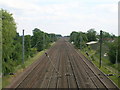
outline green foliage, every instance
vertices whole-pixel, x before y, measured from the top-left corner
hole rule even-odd
[[[3,50],[2,55],[3,69],[3,73],[7,73],[13,70],[12,66],[13,68],[13,62],[12,64],[13,60],[12,55],[14,51],[15,47],[14,46],[14,39],[16,35],[16,24],[13,17],[12,18],[12,14],[11,14],[5,10],[2,10],[2,38],[3,36],[2,40],[2,44]]]
[[[81,48],[82,44],[82,33],[78,32],[76,36],[76,39],[74,43],[77,48]]]
[[[18,33],[16,33],[16,37],[14,39],[14,43],[13,41],[14,50],[13,48],[14,51],[12,53],[12,57],[11,57],[16,63],[17,66],[20,62],[22,58],[21,56],[22,54],[22,37],[20,37]]]
[[[77,37],[78,32],[73,31],[70,35],[70,42],[75,42]]]
[[[119,55],[120,51],[120,35],[118,38],[114,35],[113,34],[109,34],[108,32],[103,31],[102,34],[102,40],[103,38],[102,42],[103,40],[102,49],[102,57],[104,57],[104,54],[107,53],[108,57],[105,57],[113,64],[117,63],[116,62],[116,57],[117,59],[117,61],[120,62],[120,53]],[[94,29],[91,29],[87,31],[87,33],[73,31],[70,35],[70,42],[73,42],[75,46],[76,47],[80,49],[82,49],[86,48],[86,43],[86,42],[98,40],[96,39],[100,37]],[[96,50],[96,54],[99,54],[100,52],[100,50],[99,43],[97,44],[91,45],[87,47],[87,48],[91,47],[92,49]]]
[[[62,36],[63,35],[57,34],[56,35],[57,39],[61,38]]]
[[[49,47],[50,40],[52,42],[56,40],[54,40],[55,38],[53,35],[55,34],[51,35],[50,35],[41,31],[40,29],[36,28],[33,30],[32,42],[30,43],[32,43],[32,47],[37,48],[38,51],[40,51],[47,48],[48,47]],[[50,38],[49,39],[49,37],[50,37]]]
[[[108,32],[102,31],[102,37],[105,38],[111,38],[111,36]]]
[[[2,47],[3,47],[1,51],[3,51],[2,54],[2,62],[3,73],[4,75],[8,75],[9,73],[14,72],[15,69],[14,68],[19,65],[22,64],[22,36],[18,35],[20,34],[16,32],[16,24],[13,17],[11,13],[10,13],[5,10],[1,10],[2,14],[2,22],[1,21],[0,23],[2,23],[2,35],[1,34],[0,32],[1,37],[0,35],[0,39],[1,38],[3,42],[2,43]],[[36,27],[33,31],[33,36],[27,35],[24,36],[25,40],[24,44],[25,48],[25,60],[28,60],[28,58],[32,57],[38,52],[36,51],[41,51],[49,47],[51,42],[55,42],[57,39],[56,35],[54,34],[49,34],[44,32],[37,28]]]
[[[51,38],[50,40],[49,35],[50,34],[44,33],[44,39],[43,44],[44,48],[42,49],[45,49],[49,47],[50,46],[50,42]],[[52,42],[53,42],[53,41],[52,40]]]
[[[36,47],[38,51],[44,50],[43,49],[43,32],[39,30],[41,29],[36,28],[33,30],[32,43],[32,47]]]
[[[117,48],[115,44],[113,43],[111,43],[109,47],[109,53],[108,53],[110,61],[111,61],[111,63],[115,64],[116,58],[116,50]]]
[[[52,33],[53,34],[48,34],[48,39],[49,37],[50,42],[55,42],[57,40],[57,36],[56,35]]]
[[[2,65],[2,10],[0,8],[0,75],[2,72],[2,67],[1,69]],[[1,76],[0,79],[1,81]],[[1,82],[0,85],[1,86]],[[1,87],[0,88],[1,90]]]
[[[95,38],[97,38],[96,34],[97,34],[95,30],[93,29],[91,29],[87,31],[87,37],[89,42],[92,41],[96,41],[97,39]]]
[[[118,61],[120,64],[120,36],[118,36]]]
[[[86,33],[80,32],[75,32],[75,31],[71,33],[70,36],[70,42],[74,42],[74,45],[78,48],[82,48],[86,47],[86,43],[88,39],[87,38]]]
[[[111,63],[115,64],[116,62],[116,58],[119,63],[120,61],[120,57],[119,59],[120,55],[119,53],[120,51],[120,43],[117,42],[120,40],[120,37],[119,37],[117,38],[116,38],[114,42],[109,43],[109,54],[108,52],[109,59],[111,62]]]
[[[31,36],[30,35],[26,35],[25,38],[25,58],[26,58],[30,57],[31,47]]]
[[[30,56],[33,57],[35,53],[36,54],[37,53],[37,49],[36,48],[32,48],[30,49],[31,53],[30,51]]]

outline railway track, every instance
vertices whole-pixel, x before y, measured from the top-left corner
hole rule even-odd
[[[74,48],[70,43],[63,38],[56,42],[56,43],[52,48],[47,51],[49,52],[47,52],[52,62],[55,66],[57,70],[60,73],[56,73],[56,71],[51,64],[49,60],[49,58],[44,55],[37,61],[31,65],[28,69],[15,79],[7,88],[46,88],[48,89],[53,88],[69,88],[67,89],[74,88],[78,89],[81,88],[88,88],[95,89],[93,88],[99,89],[104,88],[104,90],[108,90],[112,88],[116,90],[119,90],[117,86],[107,77],[96,67],[80,53],[76,50]]]

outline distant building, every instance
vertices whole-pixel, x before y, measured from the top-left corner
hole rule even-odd
[[[87,42],[86,45],[91,47],[92,49],[96,50],[98,47],[98,41],[90,41],[92,42]]]
[[[92,41],[85,44],[90,45],[98,43],[98,41]]]
[[[104,38],[101,40],[105,41],[112,42],[116,41],[114,39],[110,38]]]

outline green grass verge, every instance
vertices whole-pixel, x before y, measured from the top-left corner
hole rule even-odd
[[[26,68],[39,58],[40,58],[41,54],[42,56],[46,50],[39,52],[33,57],[31,58],[27,58],[29,59],[25,61],[24,64],[25,65],[20,65],[16,67],[15,72],[20,71],[18,70],[25,69]]]
[[[95,65],[103,72],[106,74],[116,74],[113,76],[109,76],[109,77],[120,89],[120,86],[118,82],[119,80],[118,81],[118,76],[120,76],[120,74],[116,73],[119,71],[117,69],[112,66],[114,65],[110,65],[108,61],[109,60],[107,60],[104,58],[102,59],[104,63],[103,64],[101,68],[99,68],[99,59],[97,55],[96,56],[92,53],[95,51],[91,50],[87,52],[90,53],[94,55],[94,60],[91,60],[93,63]],[[88,58],[88,60],[92,59],[86,55],[84,51],[81,51],[82,54]],[[106,63],[106,64],[105,65],[105,63]]]

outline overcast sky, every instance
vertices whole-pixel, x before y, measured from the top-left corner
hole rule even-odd
[[[9,12],[13,14],[13,18],[14,17],[17,24],[17,30],[20,34],[22,33],[22,29],[25,29],[25,34],[32,34],[32,30],[35,28],[38,28],[48,33],[53,33],[65,35],[69,35],[72,31],[81,31],[85,32],[90,29],[93,28],[98,32],[101,30],[118,35],[118,1],[120,0],[0,0],[0,7],[9,11]]]

